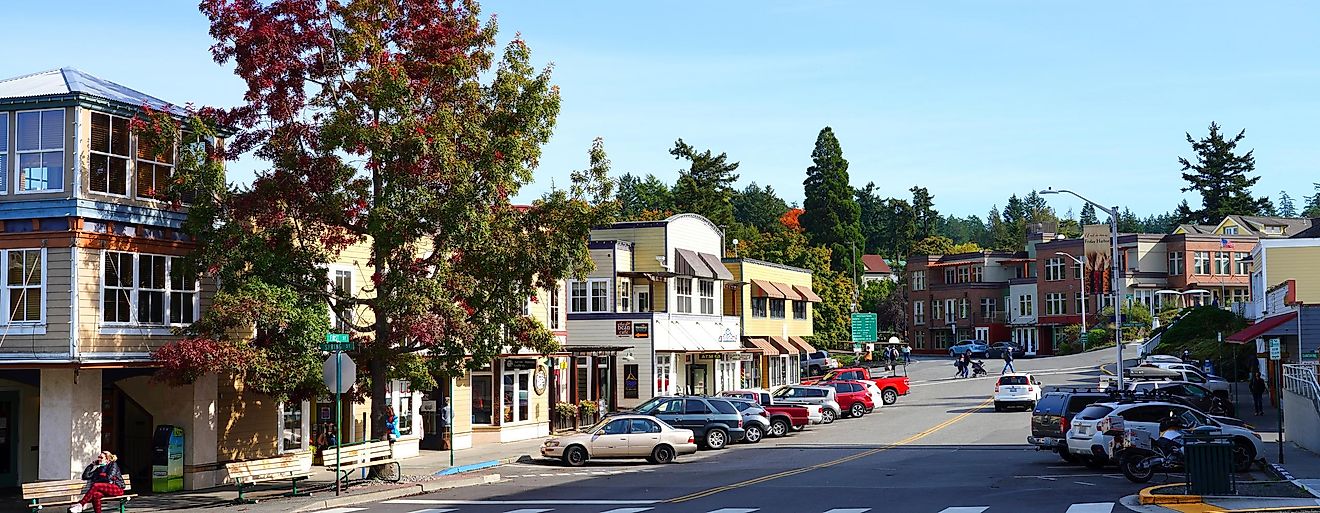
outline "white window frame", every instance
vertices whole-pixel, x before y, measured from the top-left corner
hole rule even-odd
[[[1025,317],[1034,315],[1034,303],[1032,295],[1028,294],[1023,295],[1019,295],[1019,315]]]
[[[10,173],[9,158],[9,151],[12,144],[9,135],[10,120],[11,116],[9,112],[0,112],[0,194],[7,194]]]
[[[963,319],[967,319],[969,314],[969,302],[967,298],[961,298],[959,301],[959,317]]]
[[[1238,235],[1238,227],[1234,226],[1229,226],[1224,228],[1224,235]]]
[[[971,281],[971,272],[968,266],[959,266],[957,269],[957,282],[961,283],[965,283]]]
[[[155,334],[169,334],[171,327],[187,325],[191,323],[171,323],[171,299],[174,290],[170,279],[174,262],[184,257],[149,253],[138,253],[108,250],[100,250],[99,255],[98,282],[99,292],[97,311],[98,315],[98,324],[102,329],[101,334],[114,334],[118,333],[131,334],[145,333],[138,327],[153,330],[144,332]],[[139,279],[139,266],[140,256],[165,257],[165,278],[163,323],[145,323],[138,320],[139,294],[140,290]],[[132,272],[129,287],[107,287],[105,277],[106,256],[111,253],[131,255]],[[127,290],[129,294],[129,321],[106,321],[104,307],[107,290]],[[193,294],[192,302],[193,320],[200,316],[200,299],[201,293],[199,284],[194,279],[194,288],[189,291],[178,291]],[[157,292],[161,289],[150,289]]]
[[[586,281],[577,280],[573,280],[568,283],[569,291],[569,313],[585,313],[590,312],[590,308],[588,284]],[[580,300],[581,308],[576,305]]]
[[[675,278],[676,313],[693,313],[693,283],[694,279],[686,278]]]
[[[151,188],[156,192],[157,197],[139,194],[141,180],[143,179],[142,164],[146,164],[154,167],[163,167],[168,168],[165,178],[166,182],[174,176],[178,159],[178,140],[169,148],[172,153],[171,162],[163,162],[156,160],[152,157],[145,157],[139,156],[142,150],[143,142],[140,137],[134,137],[133,159],[134,165],[130,180],[133,197],[144,201],[161,202],[166,201],[160,197],[164,195],[164,190],[169,184],[155,184],[155,174],[152,175],[153,184]]]
[[[700,313],[707,315],[714,315],[716,312],[715,295],[716,284],[714,280],[698,280],[698,290],[700,301]]]
[[[1046,300],[1046,308],[1045,315],[1059,316],[1060,315],[1067,315],[1067,297],[1062,293],[1053,292],[1047,293]]]
[[[4,272],[0,279],[4,281],[0,293],[0,305],[3,305],[4,313],[0,318],[7,326],[17,326],[30,327],[45,326],[47,317],[46,315],[47,301],[46,295],[48,278],[47,270],[48,266],[47,259],[48,254],[45,248],[16,248],[0,252],[0,256],[4,264]],[[26,284],[27,277],[24,277],[24,283],[14,286],[9,284],[8,265],[10,255],[15,252],[26,252],[28,251],[37,251],[40,259],[40,280],[39,287],[33,287]],[[13,320],[14,312],[11,308],[11,298],[15,290],[29,289],[38,288],[40,308],[39,306],[39,319],[17,321]],[[11,330],[10,334],[18,334]]]
[[[588,290],[589,308],[594,312],[608,312],[612,303],[610,300],[610,288],[608,280],[588,280]]]
[[[311,433],[310,427],[311,409],[309,401],[302,401],[297,405],[301,413],[301,445],[297,447],[289,447],[285,445],[285,441],[284,432],[286,427],[285,420],[285,414],[290,411],[288,402],[282,402],[278,404],[278,410],[276,432],[279,433],[277,440],[277,452],[282,453],[293,452],[309,448],[310,443]]]
[[[1179,251],[1173,251],[1168,253],[1168,263],[1169,267],[1168,271],[1168,275],[1173,276],[1180,276],[1184,274],[1185,270],[1185,266],[1183,258],[1183,252]]]
[[[144,254],[139,254],[134,257],[136,274],[133,286],[136,297],[134,302],[135,314],[140,325],[161,326],[168,325],[170,320],[170,308],[168,303],[172,294],[170,280],[170,259],[164,255]],[[162,282],[154,287],[149,288],[141,282],[148,277],[143,275],[141,267],[145,261],[160,259],[162,266]],[[160,308],[161,320],[148,322],[142,320],[142,308],[146,301],[147,294],[159,294],[161,304]]]
[[[1054,257],[1046,260],[1045,273],[1045,277],[1046,281],[1060,281],[1064,279],[1066,275],[1066,267],[1062,258],[1058,257]]]
[[[925,290],[926,286],[925,280],[926,276],[926,272],[923,270],[912,272],[912,290],[916,291]]]
[[[1213,262],[1214,262],[1213,269],[1215,275],[1226,276],[1231,275],[1233,270],[1232,259],[1232,252],[1228,251],[1218,251],[1214,253]]]
[[[653,309],[651,300],[652,294],[649,289],[637,288],[635,290],[636,297],[635,304],[637,312],[651,312]]]
[[[956,321],[955,310],[956,304],[954,299],[950,298],[944,301],[944,309],[943,307],[944,320],[946,324],[950,324]]]
[[[344,291],[351,297],[356,296],[353,268],[349,266],[339,265],[328,265],[327,274],[329,282],[330,292],[334,293],[339,287],[338,283],[341,278],[346,278],[348,282],[348,289]],[[352,330],[350,324],[356,321],[355,311],[351,309],[345,310],[342,314],[347,318],[342,318],[336,310],[333,305],[328,305],[331,323],[331,328],[336,333],[350,334]]]
[[[1196,251],[1193,253],[1194,261],[1193,275],[1210,275],[1212,268],[1210,252],[1206,251]]]
[[[1080,292],[1075,292],[1074,295],[1075,310],[1076,310],[1080,316],[1084,310],[1084,306],[1085,296]]]
[[[556,284],[556,286],[549,291],[549,300],[547,324],[550,330],[560,330],[562,325],[561,314],[562,316],[562,294],[563,284]]]
[[[668,395],[673,395],[676,385],[673,372],[674,358],[672,354],[657,354],[655,358],[655,381],[653,385],[655,388],[655,396]]]
[[[1248,276],[1250,275],[1251,266],[1251,262],[1247,260],[1249,253],[1243,252],[1233,252],[1235,270],[1237,275]]]
[[[598,278],[585,280],[573,280],[569,282],[569,313],[607,313],[611,311],[609,297],[609,279]],[[578,300],[583,302],[583,308],[579,309],[575,304]],[[595,294],[602,291],[601,295]]]
[[[981,283],[984,279],[984,266],[980,265],[976,265],[971,267],[971,274],[972,282]]]
[[[41,125],[44,125],[44,114],[48,112],[61,112],[62,117],[59,148],[41,148],[42,144],[38,143],[39,150],[20,150],[17,141],[14,142],[15,149],[14,154],[14,177],[20,178],[22,155],[60,152],[60,162],[62,173],[57,188],[50,188],[51,182],[48,170],[46,176],[47,189],[28,189],[23,186],[24,180],[17,180],[21,184],[15,187],[15,194],[35,194],[64,192],[64,184],[70,171],[66,165],[67,160],[66,146],[68,113],[62,108],[21,111],[16,111],[13,115],[16,135],[19,131],[18,121],[23,113],[40,113],[38,133],[41,134]]]
[[[917,325],[925,325],[925,313],[924,309],[925,303],[922,301],[915,301],[913,304],[913,323]]]
[[[95,194],[113,197],[126,198],[131,197],[134,186],[134,175],[137,167],[135,161],[135,150],[133,142],[136,138],[128,127],[129,119],[107,113],[93,111],[89,117],[88,128],[88,147],[91,158],[88,159],[88,191]],[[107,163],[111,159],[122,159],[124,163],[124,193],[120,194],[112,192],[110,172],[107,168],[107,191],[94,190],[92,177],[93,169],[93,159],[99,156],[107,157]],[[109,119],[107,128],[108,136],[106,151],[101,151],[92,146],[91,134],[96,116],[104,116]],[[114,154],[113,149],[115,132],[114,127],[116,119],[123,120],[127,131],[128,148],[126,148],[127,154]]]
[[[619,288],[617,296],[619,305],[619,311],[626,313],[631,311],[632,306],[631,302],[632,296],[631,281],[625,278],[619,281],[618,286]]]

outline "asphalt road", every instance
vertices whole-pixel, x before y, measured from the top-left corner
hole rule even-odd
[[[819,513],[903,512],[908,513],[1056,512],[1083,513],[1128,512],[1117,500],[1140,490],[1113,469],[1094,471],[1064,463],[1052,453],[1037,452],[1025,444],[1030,412],[995,413],[989,399],[1001,362],[986,361],[992,377],[954,381],[952,365],[945,359],[921,361],[908,368],[914,385],[913,394],[862,419],[843,419],[829,426],[814,426],[788,437],[684,457],[672,465],[654,466],[641,461],[593,462],[578,470],[547,461],[500,466],[504,482],[337,510],[332,513],[362,511],[392,513],[680,513]],[[1044,384],[1093,385],[1099,379],[1098,364],[1112,352],[1016,361],[1019,372],[1036,371]]]

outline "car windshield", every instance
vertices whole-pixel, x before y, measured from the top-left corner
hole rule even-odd
[[[658,404],[668,399],[667,398],[661,397],[656,397],[649,400],[634,408],[635,411],[642,412],[649,412],[656,408]]]
[[[1103,418],[1113,411],[1115,411],[1113,407],[1102,405],[1091,405],[1081,411],[1076,417],[1082,420],[1098,420]]]
[[[1029,383],[1027,376],[1003,376],[999,378],[999,385],[1028,385]]]
[[[585,430],[584,431],[588,433],[595,433],[602,429],[603,427],[614,419],[608,418],[603,418],[593,425]]]

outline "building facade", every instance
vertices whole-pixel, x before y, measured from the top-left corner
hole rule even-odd
[[[742,380],[740,386],[746,388],[771,388],[783,385],[800,383],[801,377],[801,357],[816,350],[806,339],[814,335],[813,304],[821,301],[812,288],[812,272],[805,269],[747,258],[728,258],[723,260],[732,272],[736,287],[726,287],[724,307],[726,315],[741,317],[741,343],[746,352],[741,363]]]

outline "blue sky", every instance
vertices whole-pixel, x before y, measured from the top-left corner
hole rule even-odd
[[[840,138],[855,186],[875,181],[885,195],[905,195],[913,184],[930,188],[940,212],[981,215],[1013,194],[1051,186],[1078,190],[1101,202],[1129,207],[1141,215],[1169,210],[1183,197],[1177,157],[1191,152],[1182,133],[1200,137],[1213,119],[1231,131],[1247,128],[1246,149],[1255,148],[1260,181],[1254,193],[1274,197],[1283,189],[1300,199],[1319,178],[1320,68],[1317,64],[1319,5],[1302,2],[911,2],[551,2],[495,1],[484,4],[486,13],[498,13],[502,44],[521,31],[540,64],[553,63],[564,101],[555,137],[547,146],[537,180],[518,197],[527,202],[555,183],[565,185],[570,170],[585,167],[591,139],[602,136],[616,172],[651,173],[672,181],[681,165],[666,152],[677,138],[741,161],[741,181],[773,185],[788,201],[801,201],[804,174],[818,130],[830,125]],[[191,0],[119,3],[111,10],[99,2],[77,0],[58,3],[23,2],[5,8],[10,20],[60,19],[59,24],[11,23],[0,35],[0,46],[9,49],[0,64],[0,75],[9,76],[69,65],[171,101],[230,106],[240,99],[242,85],[229,69],[211,62],[206,22]],[[248,160],[231,165],[231,180],[247,181],[262,163]],[[1060,212],[1080,208],[1076,200],[1050,199]]]

